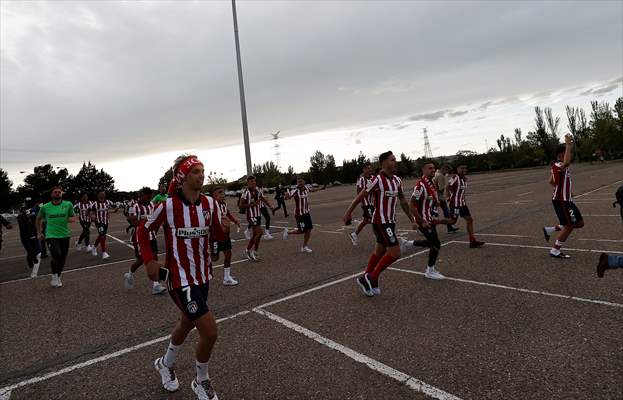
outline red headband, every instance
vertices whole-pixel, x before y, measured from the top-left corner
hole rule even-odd
[[[168,190],[168,194],[173,194],[176,190],[178,183],[180,186],[185,178],[195,166],[204,164],[198,160],[196,156],[189,156],[181,162],[177,168],[173,172],[173,178],[169,185]]]

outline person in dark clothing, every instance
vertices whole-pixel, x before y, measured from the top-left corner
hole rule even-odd
[[[40,240],[41,255],[39,256],[43,259],[48,257],[47,252],[47,247],[45,241],[46,240]],[[40,199],[35,205],[33,209],[36,217],[37,214],[38,215],[40,208],[43,203]],[[42,228],[44,232],[46,228],[46,221],[43,221],[43,225]]]
[[[620,213],[622,221],[623,221],[623,186],[622,186],[617,189],[617,190],[615,194],[616,200],[613,204],[613,208],[615,208],[618,202],[620,209]]]
[[[26,258],[28,267],[31,271],[31,277],[33,278],[37,276],[41,258],[40,260],[41,249],[40,242],[37,237],[36,222],[36,212],[34,208],[29,208],[26,206],[20,209],[20,213],[17,218],[21,242],[26,252],[27,256]]]
[[[273,216],[274,216],[276,211],[282,208],[283,208],[284,214],[284,215],[287,219],[288,215],[288,214],[285,202],[284,195],[285,190],[281,184],[279,184],[275,189],[275,198],[277,205],[277,207],[273,208],[272,211]]]
[[[2,229],[3,225],[6,229],[12,229],[12,224],[1,215],[0,216],[0,251],[2,247]]]

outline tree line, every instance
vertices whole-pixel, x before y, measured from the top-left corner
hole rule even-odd
[[[589,115],[580,107],[566,107],[566,124],[563,128],[561,117],[554,114],[551,108],[535,107],[534,128],[525,135],[520,128],[515,128],[512,134],[501,134],[496,141],[497,146],[491,147],[484,154],[468,150],[458,151],[455,155],[438,157],[433,160],[438,164],[465,164],[473,172],[547,165],[552,162],[555,149],[561,141],[564,132],[569,132],[574,138],[574,157],[576,162],[591,162],[597,159],[623,159],[623,97],[619,97],[613,107],[607,102],[592,101]],[[26,198],[47,201],[51,188],[58,185],[62,186],[68,200],[77,200],[81,192],[93,195],[100,190],[105,190],[112,201],[125,200],[136,197],[140,188],[133,192],[116,191],[113,177],[90,162],[84,164],[76,175],[70,175],[66,168],[54,167],[50,164],[34,167],[34,171],[26,176],[23,183],[14,190],[6,172],[0,168],[0,212],[22,204]],[[272,161],[253,166],[253,173],[263,187],[273,187],[279,184],[290,185],[296,183],[296,177],[300,175],[308,182],[323,185],[338,183],[352,183],[356,181],[364,165],[369,162],[374,163],[378,160],[360,152],[355,158],[343,161],[339,167],[333,155],[316,151],[310,158],[310,168],[302,173],[295,173],[292,165],[284,172]],[[398,175],[404,177],[418,175],[420,166],[432,160],[421,158],[413,159],[403,153],[398,156]],[[244,178],[229,183],[217,172],[207,171],[205,190],[215,185],[222,185],[231,191],[244,187]],[[168,169],[159,181],[159,185],[168,185],[172,176],[172,170]]]

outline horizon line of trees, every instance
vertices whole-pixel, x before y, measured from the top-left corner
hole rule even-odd
[[[437,157],[430,160],[423,157],[413,159],[402,153],[398,156],[398,176],[405,177],[418,176],[420,167],[427,162],[433,161],[439,166],[446,164],[451,165],[466,164],[472,172],[541,166],[552,162],[555,150],[562,138],[561,118],[553,113],[551,107],[543,108],[535,106],[534,128],[525,135],[519,127],[510,135],[501,134],[495,145],[483,153],[460,149],[455,155]],[[137,196],[140,188],[135,191],[116,191],[112,176],[89,161],[85,163],[76,175],[70,175],[66,168],[53,167],[50,163],[34,167],[33,172],[26,176],[23,183],[14,190],[6,172],[0,168],[0,211],[23,204],[25,199],[48,201],[51,188],[55,186],[63,186],[66,199],[76,201],[81,193],[87,193],[93,197],[98,190],[106,191],[109,199],[114,201],[127,200]],[[623,159],[623,97],[619,97],[612,108],[608,102],[592,101],[589,116],[582,108],[566,106],[566,130],[574,137],[574,161],[585,162],[600,158],[607,159]],[[361,152],[353,159],[343,161],[341,166],[337,166],[334,156],[317,151],[310,158],[310,166],[307,171],[296,173],[291,165],[283,173],[273,161],[253,166],[253,173],[263,187],[273,187],[279,184],[292,185],[300,175],[308,182],[324,185],[335,183],[355,183],[364,165],[368,162],[377,163],[378,157],[370,158]],[[206,173],[205,191],[216,185],[223,185],[229,190],[237,190],[245,185],[244,178],[228,183],[221,173],[210,171]],[[173,172],[168,168],[157,184],[168,186]]]

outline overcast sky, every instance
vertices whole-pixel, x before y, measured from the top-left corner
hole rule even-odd
[[[362,151],[373,156],[388,148],[417,157],[423,153],[422,127],[428,127],[434,155],[452,154],[459,150],[484,151],[502,133],[512,134],[513,128],[532,129],[533,105],[551,106],[562,115],[565,103],[589,108],[591,99],[612,102],[623,93],[623,1],[552,2],[525,1],[443,2],[330,1],[268,2],[237,2],[250,135],[255,163],[274,158],[269,133],[281,129],[281,166],[304,170],[314,149],[335,154],[338,164]],[[38,2],[4,1],[0,4],[0,165],[17,185],[33,166],[49,162],[76,171],[85,159],[111,172],[120,189],[134,189],[143,185],[153,186],[180,150],[195,151],[206,159],[207,169],[233,179],[244,174],[239,100],[230,2]]]

